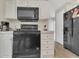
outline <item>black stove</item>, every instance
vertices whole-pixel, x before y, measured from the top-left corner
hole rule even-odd
[[[40,58],[40,31],[38,31],[38,26],[36,25],[22,25],[20,30],[18,31],[14,31],[13,36],[14,34],[13,39],[13,58]]]

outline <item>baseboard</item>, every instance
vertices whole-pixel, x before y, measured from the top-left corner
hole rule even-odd
[[[62,47],[64,47],[63,44],[60,43],[55,41],[55,44],[57,44],[61,46]]]

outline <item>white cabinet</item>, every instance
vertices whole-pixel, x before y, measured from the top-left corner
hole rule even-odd
[[[42,19],[49,19],[49,12],[50,14],[49,7],[49,1],[43,0],[17,0],[17,7],[38,7],[39,9],[39,17],[40,21]]]
[[[41,57],[44,58],[53,58],[54,56],[54,32],[50,31],[52,32],[47,31],[49,32],[41,32]]]
[[[13,19],[17,19],[17,7],[38,7],[39,9],[39,17],[40,21],[42,19],[49,19],[49,1],[45,0],[6,0],[5,3],[6,8],[5,9],[5,18]]]
[[[6,0],[5,3],[6,8],[5,9],[5,18],[7,18],[10,19],[8,18],[13,19],[17,19],[17,11],[16,4],[16,0]]]
[[[39,7],[39,0],[16,0],[17,4],[17,7]]]
[[[39,0],[28,0],[28,7],[39,7],[40,3],[39,5]]]
[[[5,7],[4,2],[5,4],[4,0],[0,0],[0,21],[2,19],[3,21],[4,15],[4,9]]]
[[[39,13],[40,11],[39,16],[39,18],[42,19],[49,19],[49,12],[50,14],[49,7],[49,1],[40,1],[40,5],[39,9],[40,7]]]
[[[13,42],[13,32],[0,32],[0,58],[12,58],[12,50],[13,44],[12,46]]]
[[[28,3],[28,0],[16,0],[16,3],[17,7],[27,7]]]

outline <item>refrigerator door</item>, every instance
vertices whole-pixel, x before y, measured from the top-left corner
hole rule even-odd
[[[72,51],[79,55],[79,18],[74,18],[73,21],[73,33],[72,46]]]
[[[64,47],[68,49],[71,49],[71,45],[72,33],[72,23],[71,14],[66,13],[68,14],[65,15],[64,13],[65,18],[64,16]]]

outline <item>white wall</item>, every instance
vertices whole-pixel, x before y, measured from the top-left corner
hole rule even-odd
[[[50,18],[52,19],[49,19],[48,23],[48,27],[49,31],[55,31],[55,18]]]
[[[63,11],[61,11],[57,13],[56,16],[56,30],[55,28],[56,32],[56,41],[62,44],[63,44]]]
[[[49,0],[49,7],[50,15],[50,19],[54,17],[55,17],[55,11],[52,0]]]
[[[50,17],[48,23],[48,30],[51,31],[55,31],[55,10],[53,6],[53,1],[51,0],[49,1],[49,5]]]

